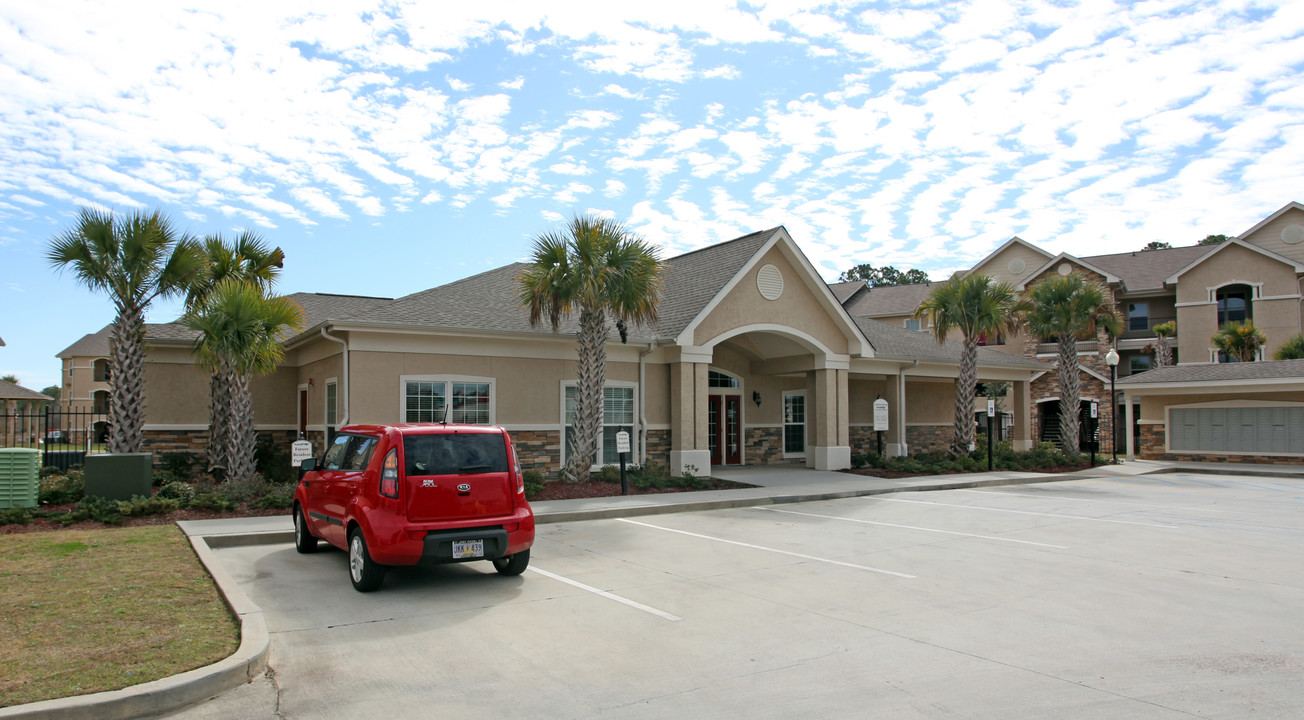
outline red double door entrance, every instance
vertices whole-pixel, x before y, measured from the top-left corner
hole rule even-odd
[[[712,465],[736,465],[742,463],[742,452],[740,395],[709,395],[708,400],[708,438],[711,461]]]

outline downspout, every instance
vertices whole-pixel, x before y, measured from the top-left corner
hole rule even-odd
[[[899,369],[898,378],[898,413],[899,417],[898,421],[900,430],[900,438],[899,447],[904,449],[903,454],[908,456],[908,447],[906,421],[906,390],[905,383],[906,371],[914,368],[918,366],[920,361],[916,358],[908,365],[904,365]]]
[[[648,343],[647,349],[640,352],[638,359],[639,367],[639,452],[638,456],[640,465],[646,464],[647,431],[646,408],[645,358],[654,351],[657,342],[653,341]]]
[[[340,393],[343,405],[343,412],[337,423],[341,427],[347,425],[349,420],[349,348],[346,340],[330,335],[323,326],[320,330],[321,337],[342,344],[343,368],[341,382],[342,388]]]

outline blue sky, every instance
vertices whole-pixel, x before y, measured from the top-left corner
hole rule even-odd
[[[253,229],[288,255],[279,289],[399,297],[527,257],[532,238],[574,213],[610,213],[671,255],[783,223],[828,281],[855,262],[922,268],[938,279],[973,263],[1016,234],[1051,250],[1087,255],[1140,249],[1153,239],[1186,246],[1211,233],[1238,234],[1301,194],[1304,138],[1304,4],[1269,2],[1037,2],[849,3],[680,1],[648,3],[546,2],[242,2],[163,4],[147,12],[123,12],[116,4],[0,2],[0,339],[0,370],[37,389],[58,382],[57,351],[113,320],[110,304],[50,268],[43,257],[51,237],[71,224],[79,207],[160,209],[195,236]],[[160,303],[149,319],[162,323],[178,316],[176,303]]]

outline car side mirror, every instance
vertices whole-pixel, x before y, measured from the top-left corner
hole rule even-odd
[[[300,466],[301,469],[306,472],[313,471],[316,466],[316,458],[308,458],[301,461]]]

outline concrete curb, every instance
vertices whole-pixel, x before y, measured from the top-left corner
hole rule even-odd
[[[125,720],[169,712],[210,698],[255,679],[266,671],[270,640],[262,610],[250,600],[237,583],[217,562],[204,537],[191,537],[190,541],[196,554],[212,577],[229,607],[239,620],[241,642],[235,653],[214,664],[169,677],[113,691],[55,699],[0,709],[0,719],[47,720]]]

